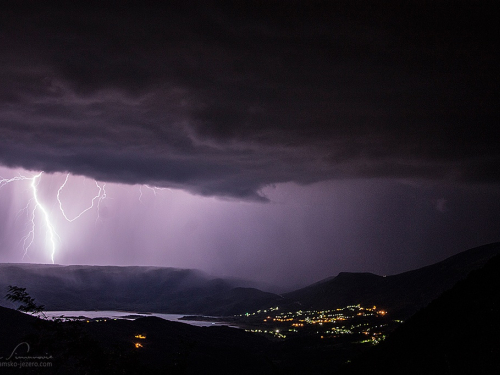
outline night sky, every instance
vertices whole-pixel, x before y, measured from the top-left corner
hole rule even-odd
[[[90,4],[52,7],[44,2],[17,1],[0,7],[0,177],[0,262],[51,263],[47,225],[41,205],[56,233],[54,262],[59,264],[148,265],[197,268],[218,276],[239,277],[289,287],[304,285],[344,271],[365,271],[391,275],[435,262],[469,248],[500,240],[500,194],[499,65],[500,7],[497,1],[238,1],[182,1],[156,7],[127,1],[115,7]],[[36,208],[30,178],[43,171],[36,181],[40,206]],[[70,221],[94,202],[94,206],[75,221]],[[57,194],[67,175],[71,174],[58,199]],[[28,179],[6,183],[17,175]],[[35,231],[30,235],[33,210]]]

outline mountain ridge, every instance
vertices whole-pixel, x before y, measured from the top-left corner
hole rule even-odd
[[[305,308],[318,309],[336,308],[348,305],[357,304],[368,306],[374,305],[390,311],[398,318],[407,318],[454,285],[458,281],[466,277],[468,273],[483,266],[489,259],[500,253],[500,243],[496,242],[470,249],[431,265],[390,276],[380,276],[369,272],[359,273],[340,272],[337,276],[282,295],[286,298]]]
[[[310,285],[281,295],[250,287],[237,281],[213,277],[201,271],[168,267],[140,266],[93,266],[71,265],[0,264],[0,291],[10,285],[25,287],[38,302],[45,305],[47,310],[118,310],[210,315],[218,316],[233,315],[278,306],[287,309],[331,309],[356,304],[375,306],[389,311],[396,318],[407,318],[467,276],[470,271],[479,268],[495,255],[500,253],[500,243],[492,243],[464,251],[434,264],[395,275],[382,276],[367,272],[343,272]],[[0,306],[11,307],[6,301],[0,299]]]
[[[175,268],[128,266],[124,267],[114,266],[73,266],[0,264],[0,288],[6,291],[8,285],[24,286],[36,300],[45,305],[47,310],[114,310],[145,311],[172,313],[192,313],[214,315],[231,315],[241,311],[235,309],[252,309],[257,308],[266,303],[275,304],[282,298],[275,294],[255,289],[250,298],[243,298],[244,290],[245,283],[238,284],[237,281],[211,277],[201,271]],[[0,306],[11,307],[6,301],[0,299]],[[228,294],[234,297],[229,299]]]

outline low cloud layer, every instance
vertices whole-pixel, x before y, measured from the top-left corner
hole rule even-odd
[[[284,182],[310,183],[334,178],[379,177],[405,177],[466,182],[499,183],[500,159],[498,121],[499,7],[493,2],[470,2],[424,5],[420,2],[375,4],[364,2],[202,2],[155,8],[129,5],[119,8],[55,8],[18,2],[0,11],[1,34],[0,85],[0,165],[52,172],[65,171],[106,181],[147,184],[180,188],[196,194],[262,200],[261,189],[267,185]]]

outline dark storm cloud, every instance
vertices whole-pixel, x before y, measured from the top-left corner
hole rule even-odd
[[[498,147],[498,34],[498,7],[495,2],[437,2],[431,5],[420,2],[399,3],[270,1],[268,2],[190,2],[153,8],[129,4],[118,7],[57,7],[19,2],[1,11],[0,122],[0,164],[50,171],[67,171],[109,181],[145,183],[183,188],[194,193],[259,199],[259,189],[268,184],[289,181],[304,183],[342,177],[417,177],[475,182],[499,182],[500,154]]]

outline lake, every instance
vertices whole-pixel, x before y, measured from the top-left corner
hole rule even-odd
[[[229,326],[235,328],[239,327],[222,322],[214,322],[191,320],[178,320],[181,318],[190,314],[174,314],[152,313],[144,313],[120,311],[44,311],[45,315],[49,318],[78,318],[97,319],[101,318],[104,319],[123,319],[134,320],[143,317],[152,317],[150,316],[158,317],[163,319],[192,325],[200,327],[205,327],[218,325]]]

